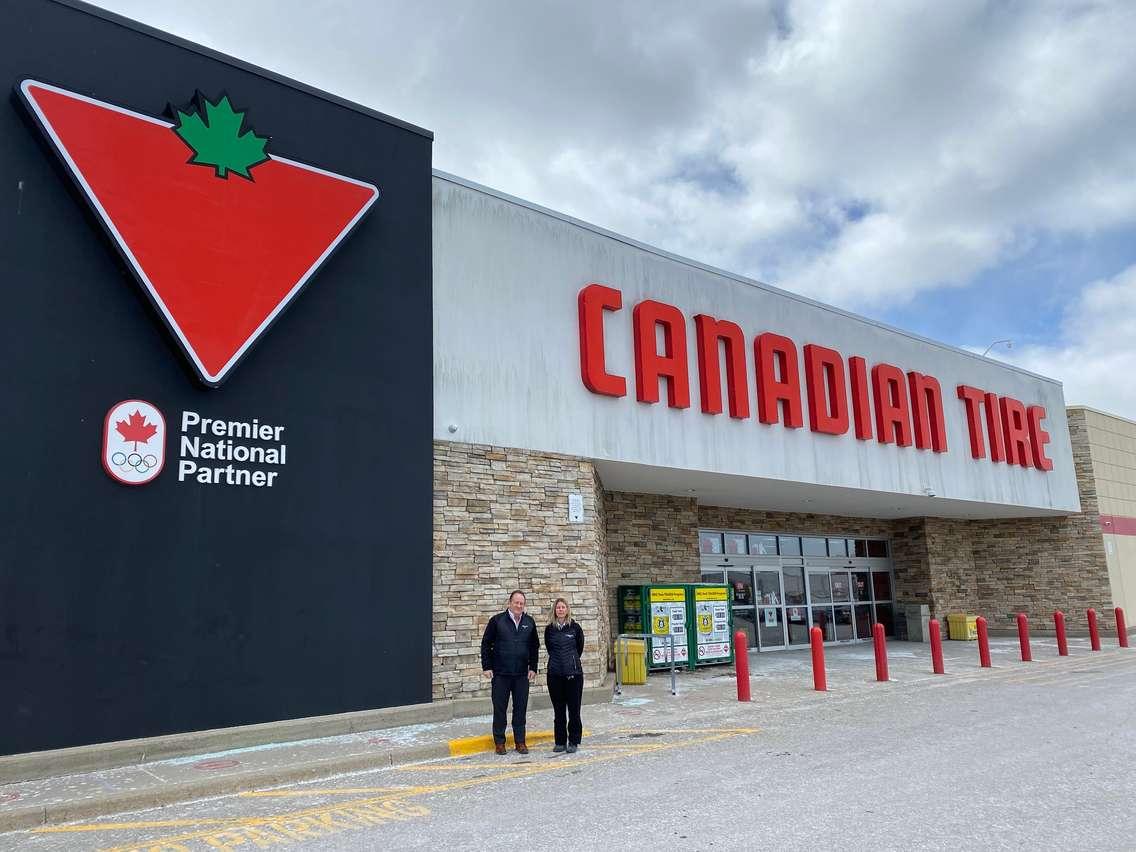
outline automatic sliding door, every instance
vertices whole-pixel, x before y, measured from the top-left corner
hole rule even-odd
[[[726,582],[733,588],[733,608],[734,630],[741,630],[746,634],[747,648],[757,648],[758,620],[755,613],[754,602],[753,577],[751,569],[747,568],[744,570],[734,569],[726,571]]]
[[[782,604],[781,575],[779,570],[759,570],[755,571],[758,608],[757,607],[759,643],[762,650],[784,648],[786,644],[784,617],[784,609]]]
[[[854,621],[856,636],[860,640],[872,638],[872,626],[871,585],[870,574],[866,571],[852,572],[852,587],[854,606]]]
[[[792,646],[808,645],[810,640],[809,633],[810,621],[808,613],[804,566],[799,562],[795,564],[782,564],[786,621],[788,644]]]
[[[850,641],[854,640],[853,616],[851,602],[851,582],[849,573],[845,571],[832,571],[830,576],[832,595],[834,603],[834,632],[836,641]]]
[[[821,629],[824,641],[835,641],[835,627],[832,603],[832,584],[829,570],[808,570],[808,587],[810,602],[810,616],[811,624]]]

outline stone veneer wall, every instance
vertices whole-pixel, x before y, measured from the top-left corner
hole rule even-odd
[[[984,615],[994,630],[1012,630],[1017,611],[1027,612],[1034,632],[1052,631],[1052,610],[1064,609],[1072,630],[1085,630],[1085,609],[1091,606],[1106,614],[1112,602],[1084,411],[1073,409],[1068,416],[1083,513],[1064,517],[977,521],[925,518],[885,520],[701,506],[692,498],[605,491],[592,462],[569,456],[450,442],[435,442],[434,551],[434,698],[488,694],[480,678],[479,641],[488,617],[504,609],[507,592],[518,587],[529,592],[529,609],[543,629],[552,600],[560,594],[568,598],[586,634],[585,672],[590,684],[600,681],[611,660],[611,625],[616,624],[616,588],[622,584],[700,581],[697,530],[705,528],[891,538],[897,602],[928,604],[936,618],[957,610]],[[567,522],[567,494],[584,495],[585,523]]]
[[[587,683],[594,685],[603,680],[607,669],[608,626],[605,603],[607,586],[605,556],[604,495],[592,462],[575,457],[454,442],[434,442],[434,516],[433,695],[435,699],[488,694],[488,686],[481,680],[480,639],[489,617],[505,609],[508,593],[517,587],[527,592],[529,610],[542,634],[554,597],[566,596],[585,633],[584,669]],[[568,523],[567,500],[570,492],[584,495],[584,523]],[[542,650],[540,669],[543,674],[546,658]],[[537,689],[543,689],[544,676],[537,679]]]
[[[1030,617],[1031,631],[1052,632],[1052,610],[1063,609],[1072,630],[1087,631],[1085,610],[1091,606],[1100,612],[1113,606],[1100,522],[1097,491],[1084,410],[1070,409],[1067,413],[1082,512],[1074,516],[970,522],[979,605],[992,627],[1011,629],[1016,612],[1025,611]]]
[[[696,499],[624,492],[606,492],[605,496],[608,592],[607,601],[609,625],[617,625],[617,590],[619,585],[677,582],[700,582],[698,543],[699,513]]]
[[[992,630],[1012,630],[1017,611],[1027,612],[1033,632],[1052,632],[1052,612],[1060,607],[1066,614],[1070,630],[1086,630],[1085,610],[1092,606],[1102,613],[1112,606],[1084,419],[1070,412],[1070,425],[1083,513],[1064,517],[977,521],[936,518],[908,518],[895,521],[699,506],[699,526],[705,528],[859,536],[881,536],[891,538],[897,602],[928,604],[933,617],[944,619],[951,611],[985,615]]]

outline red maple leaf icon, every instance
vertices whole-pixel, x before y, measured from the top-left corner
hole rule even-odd
[[[136,451],[139,443],[146,443],[157,433],[157,426],[146,421],[146,417],[136,410],[124,421],[116,421],[115,428],[120,434],[125,442],[132,442]]]

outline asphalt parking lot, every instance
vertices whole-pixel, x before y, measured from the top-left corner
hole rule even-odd
[[[1058,658],[1052,640],[1034,640],[1034,663],[1018,662],[1016,640],[994,640],[994,669],[979,669],[973,643],[947,643],[947,675],[932,675],[926,646],[892,643],[890,683],[875,683],[870,645],[829,649],[829,693],[813,692],[805,653],[751,654],[752,703],[734,701],[735,681],[721,668],[679,677],[679,696],[671,697],[667,678],[653,675],[647,687],[629,687],[617,702],[585,707],[586,740],[577,755],[556,755],[544,744],[527,756],[476,754],[345,775],[0,837],[2,848],[152,850],[292,848],[302,849],[419,848],[483,849],[490,843],[525,845],[555,843],[574,848],[806,849],[1019,848],[1131,848],[1136,825],[1133,812],[1135,735],[1136,652],[1111,648],[1090,656],[1085,640],[1071,640],[1072,657]],[[549,723],[544,710],[529,721],[535,731]],[[470,731],[488,721],[476,718],[462,723]]]

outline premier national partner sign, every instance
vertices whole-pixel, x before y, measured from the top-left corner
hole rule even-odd
[[[0,356],[9,369],[0,417],[0,542],[0,676],[7,697],[0,711],[0,754],[430,701],[430,622],[401,603],[431,596],[431,134],[89,8],[40,0],[0,0],[0,45],[0,83],[11,93],[0,108],[0,172],[11,177],[16,195],[0,208],[2,289]],[[310,684],[297,682],[296,671],[320,672]],[[381,668],[388,678],[359,677]]]

